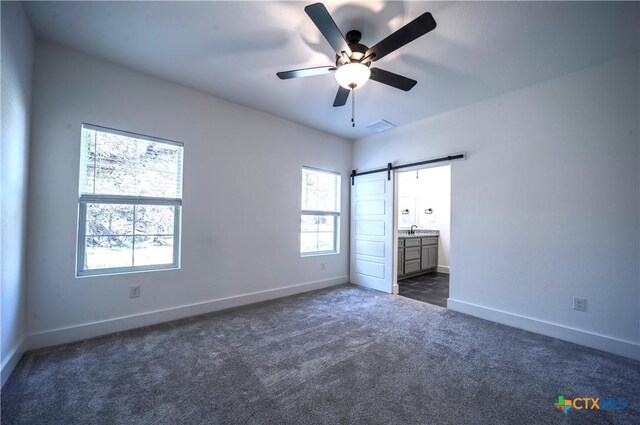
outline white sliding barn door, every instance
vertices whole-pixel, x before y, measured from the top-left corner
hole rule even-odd
[[[351,188],[351,228],[350,279],[351,283],[386,292],[392,293],[394,274],[393,252],[394,248],[393,239],[394,232],[393,225],[394,212],[393,203],[393,183],[394,173],[391,173],[391,180],[388,180],[386,171],[355,177],[355,183]]]

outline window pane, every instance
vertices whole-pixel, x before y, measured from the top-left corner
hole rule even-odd
[[[86,225],[86,236],[101,235],[133,235],[133,206],[120,204],[107,204],[91,203],[86,206],[87,210]]]
[[[316,215],[302,215],[301,220],[301,253],[309,253],[321,251],[335,251],[335,231],[336,217],[332,216]]]
[[[303,188],[301,196],[301,203],[303,211],[305,208],[306,210],[307,200],[307,192],[304,188],[304,185]]]
[[[333,232],[334,228],[335,216],[308,215],[304,214],[301,218],[301,232],[307,232],[328,231]]]
[[[318,208],[318,192],[314,189],[307,189],[306,193],[304,197],[306,201],[305,205],[303,205],[302,209],[305,210],[317,210]]]
[[[81,154],[80,177],[80,193],[94,193],[95,179],[95,165],[93,159],[96,159],[96,147],[95,145],[96,131],[89,131],[83,127],[81,134]]]
[[[318,228],[317,216],[309,215],[302,215],[301,220],[301,231],[304,232],[317,232]]]
[[[317,191],[317,210],[326,211],[336,211],[336,197],[335,193],[322,191]]]
[[[174,233],[175,207],[171,206],[157,205],[135,205],[135,235],[167,235],[172,236]]]
[[[334,240],[334,236],[333,232],[319,232],[318,235],[318,251],[335,251]]]
[[[86,237],[85,250],[85,269],[98,269],[111,268],[128,267],[132,266],[132,242],[133,238],[130,236],[92,236]]]
[[[106,129],[97,129],[91,126],[83,126],[82,135],[81,194],[99,194],[180,198],[182,187],[182,146],[150,140],[138,135]]]
[[[173,236],[135,236],[134,266],[171,264],[174,262],[173,255]]]
[[[317,251],[318,241],[318,234],[314,232],[310,233],[303,232],[301,235],[301,252],[304,253],[314,252]]]
[[[317,170],[303,169],[302,176],[302,210],[315,210],[336,212],[339,211],[339,188],[340,176],[336,174]]]
[[[337,211],[337,199],[336,183],[338,176],[332,174],[322,173],[318,173],[318,209],[325,211]]]
[[[137,205],[89,203],[87,207],[85,258],[83,270],[89,270],[138,266],[174,264],[174,227],[176,207],[159,205]]]
[[[335,217],[331,216],[317,216],[318,227],[318,231],[323,232],[332,232],[334,231],[334,227]]]
[[[317,208],[317,172],[303,168],[302,173],[302,201],[302,209],[312,210]]]

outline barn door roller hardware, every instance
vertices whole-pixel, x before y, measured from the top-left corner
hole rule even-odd
[[[462,160],[466,159],[466,154],[465,152],[432,159],[410,163],[393,166],[391,162],[387,164],[387,168],[383,168],[360,172],[358,172],[354,168],[350,174],[352,187],[354,185],[356,176],[366,175],[381,172],[387,172],[387,179],[390,180],[391,178],[391,171],[399,169],[416,167],[417,166],[457,160]]]

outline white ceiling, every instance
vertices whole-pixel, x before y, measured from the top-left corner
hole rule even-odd
[[[638,51],[640,36],[640,3],[550,2],[392,2],[370,1],[324,2],[343,34],[353,28],[363,33],[362,43],[371,46],[424,12],[431,11],[438,25],[435,30],[377,62],[376,66],[418,80],[417,86],[408,93],[372,81],[357,91],[355,129],[350,126],[350,103],[340,108],[331,107],[338,86],[331,74],[281,82],[275,75],[278,71],[334,64],[334,53],[302,9],[309,2],[31,2],[24,4],[37,36],[212,94],[224,99],[354,140],[372,132],[364,126],[382,118],[399,126]]]

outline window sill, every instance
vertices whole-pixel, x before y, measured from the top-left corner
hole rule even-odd
[[[172,270],[178,270],[182,268],[178,265],[172,264],[171,265],[155,266],[149,266],[149,268],[139,268],[133,269],[129,268],[123,269],[114,269],[116,268],[82,271],[76,272],[76,278],[86,278],[106,276],[120,275],[125,274],[133,274],[149,272],[167,271]]]
[[[300,256],[301,258],[308,257],[326,256],[329,255],[337,255],[340,253],[336,251],[326,251],[324,252],[319,252],[305,253],[301,253]]]

